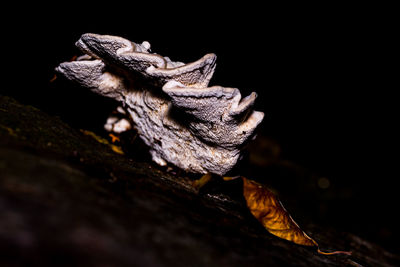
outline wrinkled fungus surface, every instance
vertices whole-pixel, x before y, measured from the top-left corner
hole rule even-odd
[[[83,34],[76,44],[85,54],[75,61],[60,64],[56,70],[68,79],[79,83],[97,93],[120,101],[134,123],[139,135],[150,148],[152,159],[161,166],[169,162],[189,172],[198,173],[214,173],[222,176],[234,167],[240,157],[244,144],[254,136],[254,132],[264,117],[263,113],[252,109],[257,95],[254,92],[242,99],[239,89],[219,86],[207,87],[216,67],[216,54],[208,54],[193,63],[175,62],[168,58],[150,52],[150,44],[146,41],[139,45],[121,37],[93,34]],[[107,124],[108,129],[118,128],[119,133],[122,127],[113,127]],[[127,124],[126,129],[132,128]]]

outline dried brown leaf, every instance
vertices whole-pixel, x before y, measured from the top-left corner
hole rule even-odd
[[[251,212],[260,223],[272,234],[279,237],[293,242],[297,244],[309,246],[315,246],[318,244],[304,232],[300,228],[285,209],[281,203],[273,193],[265,186],[256,182],[243,177],[243,192],[249,208]]]
[[[318,246],[318,243],[306,234],[291,217],[277,197],[265,186],[252,180],[242,177],[243,183],[243,193],[247,203],[247,205],[251,212],[258,221],[272,234],[286,240],[291,241],[297,244],[308,246],[314,246],[318,248],[318,253],[326,255],[338,254],[340,253],[349,255],[350,252],[341,251],[329,252],[321,252]]]

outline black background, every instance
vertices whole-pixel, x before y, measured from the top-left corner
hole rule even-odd
[[[388,81],[394,77],[393,37],[397,32],[390,30],[394,19],[385,8],[372,6],[290,6],[255,5],[248,3],[221,5],[217,7],[217,3],[196,2],[184,5],[170,5],[155,3],[145,5],[111,3],[94,3],[83,10],[80,3],[57,6],[23,6],[24,12],[17,8],[11,11],[13,15],[3,23],[4,65],[7,69],[2,78],[1,92],[57,116],[77,127],[90,129],[103,123],[113,103],[79,88],[60,83],[56,86],[49,82],[58,64],[80,54],[74,46],[80,35],[87,32],[122,36],[135,42],[150,41],[153,51],[179,61],[188,62],[193,61],[210,52],[218,54],[217,68],[211,83],[240,89],[244,96],[255,90],[259,96],[256,109],[266,113],[260,132],[276,141],[281,146],[283,158],[299,164],[330,179],[332,196],[337,196],[338,202],[330,205],[325,217],[319,219],[328,225],[352,232],[379,243],[390,250],[398,250],[397,186],[398,172],[396,137],[394,130],[398,120],[395,112],[397,99],[393,92],[399,88]]]

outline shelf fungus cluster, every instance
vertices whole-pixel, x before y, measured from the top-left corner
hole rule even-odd
[[[166,57],[150,52],[150,44],[146,42],[137,44],[120,37],[94,34],[85,34],[76,42],[77,47],[86,54],[75,61],[62,63],[55,69],[68,79],[77,82],[81,85],[97,93],[120,101],[130,116],[139,135],[149,147],[153,160],[162,166],[168,162],[189,172],[198,173],[211,173],[222,175],[231,170],[238,160],[245,143],[254,136],[254,131],[263,118],[264,113],[252,110],[257,95],[254,92],[242,99],[239,89],[216,86],[207,87],[216,67],[216,54],[208,54],[193,63],[175,62]],[[117,127],[112,127],[114,122],[109,121],[108,130],[130,128],[126,121]]]

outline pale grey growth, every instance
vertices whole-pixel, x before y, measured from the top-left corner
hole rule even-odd
[[[153,160],[160,165],[165,165],[169,162],[189,172],[200,173],[213,173],[222,175],[231,170],[238,160],[243,146],[253,135],[256,128],[263,119],[264,113],[252,110],[256,96],[255,92],[242,99],[239,89],[217,86],[207,87],[215,69],[216,63],[216,54],[208,54],[193,63],[174,62],[167,58],[150,52],[150,42],[137,44],[120,37],[92,34],[83,34],[76,44],[87,55],[80,57],[77,61],[62,63],[55,69],[69,80],[73,80],[99,94],[113,98],[121,102],[131,117],[140,136],[149,147]],[[131,127],[126,121],[110,118],[105,125],[108,130],[120,132]]]

